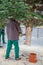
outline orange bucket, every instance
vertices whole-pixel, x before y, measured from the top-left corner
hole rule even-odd
[[[37,62],[37,58],[35,53],[30,53],[29,59],[29,63],[30,62],[36,63]]]

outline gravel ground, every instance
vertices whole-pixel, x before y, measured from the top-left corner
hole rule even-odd
[[[28,46],[20,46],[20,57],[21,57],[21,60],[17,61],[14,59],[14,50],[12,48],[9,60],[8,59],[7,60],[5,59],[5,51],[6,51],[6,48],[3,47],[3,48],[0,48],[0,65],[43,65],[43,51],[39,49],[40,47],[39,48],[37,47],[36,49],[35,47],[30,47],[28,48]],[[29,55],[31,52],[35,52],[37,54],[37,63],[31,63],[31,62],[29,62]],[[34,50],[31,49],[34,48]],[[34,51],[35,50],[35,51]],[[28,51],[29,51],[29,52]],[[40,51],[40,52],[39,52]]]

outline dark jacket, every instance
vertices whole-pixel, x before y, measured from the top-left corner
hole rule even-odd
[[[5,31],[4,28],[0,28],[0,36],[3,32],[3,35]]]
[[[8,40],[18,40],[19,38],[19,33],[21,33],[21,30],[20,25],[17,21],[9,20],[9,22],[7,26],[7,34]]]

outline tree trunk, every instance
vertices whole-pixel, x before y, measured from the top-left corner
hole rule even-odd
[[[25,44],[30,45],[31,45],[31,40],[32,30],[32,26],[31,28],[30,26],[26,28],[26,39]]]

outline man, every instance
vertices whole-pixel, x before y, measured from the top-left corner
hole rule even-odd
[[[19,58],[19,45],[18,44],[19,34],[21,34],[21,30],[20,25],[17,21],[12,18],[9,20],[9,22],[7,26],[7,31],[8,43],[6,53],[5,58],[8,59],[9,57],[9,56],[12,46],[13,43],[15,47],[14,49],[15,51],[15,58],[16,60],[20,60],[22,58]]]
[[[4,36],[5,36],[5,32],[3,28],[1,28],[0,31],[0,47],[2,47],[1,42],[1,35],[2,37],[2,42],[4,45],[5,41]]]

